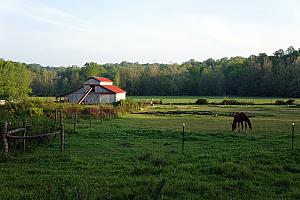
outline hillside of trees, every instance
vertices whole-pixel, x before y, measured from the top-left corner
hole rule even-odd
[[[106,77],[114,81],[114,84],[127,91],[127,95],[207,95],[212,96],[216,95],[221,96],[225,95],[238,96],[267,96],[290,97],[300,97],[300,50],[290,47],[285,51],[280,49],[270,56],[264,53],[257,55],[253,55],[247,58],[241,57],[224,58],[216,60],[211,58],[201,62],[193,60],[188,61],[181,64],[144,64],[125,62],[113,64],[98,64],[94,62],[87,63],[83,66],[53,67],[44,67],[38,64],[27,64],[8,61],[0,59],[0,68],[1,72],[0,87],[0,98],[3,99],[24,97],[28,94],[32,96],[54,96],[65,93],[79,86],[86,79],[91,76],[101,76]]]

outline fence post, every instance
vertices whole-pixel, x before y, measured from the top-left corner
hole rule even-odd
[[[184,152],[184,147],[185,133],[185,123],[183,123],[182,126],[182,137],[183,135],[182,140],[182,155]]]
[[[54,130],[56,130],[57,126],[57,109],[55,110],[55,114],[54,119],[55,117],[54,122]]]
[[[63,119],[62,112],[60,109],[60,134],[61,138],[59,139],[61,139],[60,144],[61,152],[63,152],[64,148],[64,130]]]
[[[292,150],[294,150],[294,133],[295,125],[296,124],[292,123]]]
[[[76,133],[76,132],[77,118],[78,118],[77,113],[75,113],[74,120],[74,133]]]
[[[27,129],[27,122],[26,119],[23,125],[24,126],[23,137],[27,136],[26,135]],[[23,140],[22,151],[25,152],[26,142],[25,137]]]
[[[103,110],[101,105],[100,110],[100,112],[101,124],[103,123]]]
[[[90,127],[92,127],[92,111],[93,110],[89,109],[90,121]]]
[[[8,152],[8,143],[7,139],[6,135],[7,137],[7,133],[8,129],[7,131],[8,124],[5,120],[3,129],[2,132],[3,130],[2,135],[3,145],[4,149],[4,153],[7,154]]]

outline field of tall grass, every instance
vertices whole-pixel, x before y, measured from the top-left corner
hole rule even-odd
[[[300,199],[300,127],[300,108],[283,106],[267,105],[249,105],[239,106],[217,105],[155,105],[143,107],[143,111],[136,111],[132,114],[126,114],[112,120],[105,120],[102,124],[99,119],[94,118],[90,129],[88,119],[79,119],[76,133],[73,132],[73,119],[65,119],[66,140],[65,151],[62,155],[59,151],[59,139],[40,145],[33,145],[24,153],[15,150],[8,155],[1,154],[0,161],[0,199]],[[248,114],[253,124],[253,130],[245,132],[231,132],[231,126],[232,118],[229,113],[242,111]],[[295,131],[294,150],[291,149],[291,123],[295,123]],[[185,135],[184,152],[182,155],[182,126],[185,122]],[[201,113],[213,113],[208,115]]]

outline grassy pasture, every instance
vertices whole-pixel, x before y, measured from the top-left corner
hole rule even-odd
[[[166,104],[171,103],[195,103],[197,99],[203,98],[208,100],[211,104],[213,102],[217,103],[221,103],[224,99],[224,98],[236,100],[242,102],[252,102],[252,101],[256,104],[271,104],[275,103],[276,100],[282,100],[286,101],[290,98],[272,97],[233,97],[229,96],[225,97],[219,96],[221,97],[211,96],[128,96],[128,99],[132,99],[133,101],[150,102],[152,98],[154,101],[158,101],[162,100],[162,102]],[[299,104],[300,103],[300,99],[298,98],[293,98],[291,99],[295,99],[295,103]]]
[[[101,124],[99,120],[93,120],[93,127],[89,129],[89,121],[80,120],[76,134],[72,132],[72,124],[70,120],[65,120],[66,138],[66,151],[61,156],[58,141],[41,146],[37,146],[23,154],[15,152],[7,156],[1,154],[0,161],[0,199],[300,199],[300,127],[300,108],[296,108],[284,106],[224,106],[160,105],[144,108],[143,113],[151,112],[154,114],[129,114]],[[232,118],[225,114],[237,111],[243,111],[254,116],[251,120],[254,127],[253,131],[243,132],[231,132],[230,125]],[[218,116],[205,115],[183,114],[170,115],[163,112],[172,111],[211,111]],[[186,123],[186,137],[184,155],[181,154],[181,142],[182,123]],[[296,126],[295,150],[291,151],[291,125],[294,121]],[[160,114],[154,113],[160,110]]]

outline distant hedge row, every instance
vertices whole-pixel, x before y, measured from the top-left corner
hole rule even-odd
[[[195,103],[197,105],[217,104],[224,105],[253,105],[255,104],[254,101],[240,101],[232,99],[225,99],[220,103],[210,102],[206,99],[197,99]],[[273,102],[273,105],[293,105],[295,104],[295,100],[293,99],[289,99],[285,101],[283,100],[276,100],[274,104]]]

